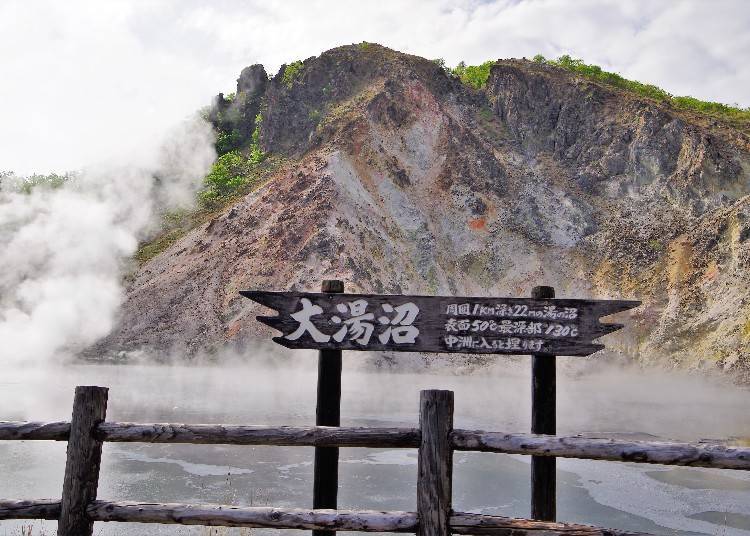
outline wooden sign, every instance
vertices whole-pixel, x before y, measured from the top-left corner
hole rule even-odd
[[[580,356],[588,355],[605,347],[592,340],[623,328],[621,324],[600,323],[600,317],[631,309],[641,304],[637,301],[607,300],[505,298],[350,294],[250,291],[240,291],[243,296],[277,311],[278,316],[259,316],[257,320],[283,333],[272,340],[288,348],[384,351],[437,352],[504,354],[538,354]]]

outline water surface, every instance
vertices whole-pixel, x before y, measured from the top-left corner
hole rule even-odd
[[[304,352],[298,359],[281,361],[274,369],[257,363],[252,366],[70,366],[59,369],[14,371],[0,379],[1,420],[69,420],[74,386],[81,383],[110,386],[108,419],[120,421],[308,425],[314,422],[315,356]],[[558,460],[558,519],[663,535],[700,534],[750,536],[750,475],[744,472],[580,460]],[[313,448],[297,447],[115,444],[104,445],[99,499],[118,500],[310,507]],[[590,433],[642,438],[656,436],[687,440],[748,435],[750,392],[694,377],[570,366],[560,358],[558,433]],[[527,359],[503,360],[490,369],[467,375],[362,371],[353,358],[345,363],[342,400],[342,425],[417,426],[419,389],[446,388],[456,391],[455,427],[511,431],[528,431],[530,393]],[[416,502],[416,451],[407,449],[347,449],[341,449],[339,504],[341,508],[414,510]],[[456,453],[454,463],[454,508],[458,510],[522,517],[529,515],[529,457],[483,453]],[[0,496],[6,498],[59,498],[65,461],[65,443],[48,442],[0,442]],[[250,531],[157,525],[96,523],[95,534],[245,534]],[[20,526],[32,524],[36,533],[54,534],[54,522],[5,522],[0,522],[0,535],[20,534]],[[280,531],[253,531],[275,535]]]

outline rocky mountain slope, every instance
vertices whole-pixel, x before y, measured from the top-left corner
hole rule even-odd
[[[645,304],[623,320],[630,327],[605,342],[641,360],[728,370],[742,378],[750,368],[750,274],[750,139],[746,134],[708,118],[587,80],[558,68],[522,60],[500,60],[493,66],[485,90],[470,89],[434,62],[374,45],[337,48],[304,62],[293,80],[282,71],[269,81],[260,65],[245,69],[237,84],[247,115],[263,114],[259,140],[265,152],[287,156],[288,164],[262,186],[143,265],[130,283],[119,326],[96,350],[154,349],[193,353],[229,344],[244,346],[263,328],[253,319],[260,310],[236,292],[244,288],[318,290],[322,278],[343,278],[349,291],[527,296],[535,284],[554,284],[560,297],[637,298]]]

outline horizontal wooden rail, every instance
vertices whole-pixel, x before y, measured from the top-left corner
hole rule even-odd
[[[611,439],[576,436],[569,437],[526,434],[506,434],[498,432],[487,432],[463,430],[454,430],[452,434],[453,445],[456,450],[490,452],[613,461],[745,470],[750,470],[750,448],[720,445],[667,442],[626,441]]]
[[[96,501],[87,508],[89,517],[98,521],[108,521],[171,524],[260,528],[322,530],[384,532],[414,532],[417,525],[417,513],[399,512],[329,510],[318,510],[263,507],[241,507],[222,505],[202,505]]]
[[[0,500],[0,520],[21,519],[34,519],[55,520],[59,519],[61,508],[61,500],[54,500],[43,499],[41,500]]]
[[[394,511],[389,512],[373,511],[318,510],[260,507],[240,507],[224,505],[199,505],[160,503],[114,502],[97,500],[86,509],[90,520],[109,522],[128,522],[235,527],[380,532],[416,532],[418,523],[417,513]],[[637,533],[598,528],[586,525],[546,522],[469,513],[453,512],[448,520],[451,532],[458,534],[484,534],[500,536],[553,536],[633,536]],[[0,519],[57,519],[60,512],[60,501],[45,500],[29,501],[14,501],[0,500]]]
[[[70,422],[37,422],[15,421],[0,421],[0,440],[40,440],[67,441],[70,433]]]
[[[658,441],[649,442],[575,436],[553,436],[465,430],[454,430],[451,435],[453,448],[457,450],[587,459],[744,470],[750,470],[750,448],[728,446],[720,444],[698,444]],[[105,422],[99,425],[97,435],[102,441],[119,442],[217,444],[289,446],[320,446],[390,448],[418,448],[420,439],[420,430],[415,428],[303,427],[280,427],[227,425]],[[0,422],[0,440],[67,440],[70,424],[66,422]]]
[[[540,521],[525,519],[469,513],[453,512],[449,519],[451,533],[462,534],[505,536],[648,536],[648,534],[602,528],[588,525]]]
[[[123,442],[182,443],[290,446],[357,447],[386,448],[416,448],[419,444],[420,430],[410,428],[376,428],[315,426],[311,427],[288,427],[216,425],[110,423],[102,423],[97,429],[103,441]]]
[[[286,427],[231,425],[106,422],[97,426],[97,437],[102,441],[117,442],[259,445],[280,446],[328,446],[384,448],[418,448],[420,439],[420,430],[413,428],[372,428],[350,427]],[[0,421],[0,440],[46,440],[67,441],[71,423],[57,422],[52,423]]]

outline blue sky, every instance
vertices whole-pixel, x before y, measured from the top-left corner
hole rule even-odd
[[[242,66],[262,62],[271,74],[283,63],[317,54],[331,47],[366,40],[430,58],[443,57],[450,66],[462,60],[472,64],[492,58],[531,57],[537,53],[552,57],[567,53],[634,79],[657,84],[675,94],[750,106],[750,3],[741,0],[687,1],[531,0],[465,1],[419,0],[403,1],[262,1],[219,0],[211,2],[161,0],[124,2],[4,0],[0,5],[0,169],[23,172],[76,169],[105,159],[123,159],[152,150],[167,130],[220,91],[231,91]]]

